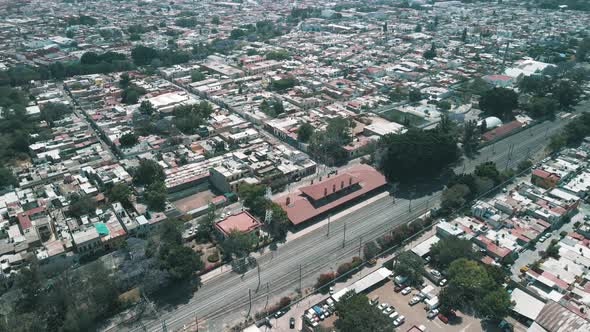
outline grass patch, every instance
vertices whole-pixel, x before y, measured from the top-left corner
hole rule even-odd
[[[409,122],[409,126],[419,126],[428,122],[426,120],[416,115],[392,109],[388,111],[378,114],[388,120],[394,122],[404,125]]]

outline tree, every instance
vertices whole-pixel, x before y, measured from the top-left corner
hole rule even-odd
[[[146,201],[147,205],[150,210],[157,211],[164,211],[166,206],[167,193],[167,189],[163,181],[158,181],[148,185],[144,194],[144,197]]]
[[[531,161],[527,159],[520,162],[517,167],[517,171],[520,173],[524,172],[526,170],[532,167],[533,165],[532,161]]]
[[[125,89],[129,87],[131,83],[131,81],[130,77],[128,73],[123,73],[120,75],[119,86],[123,89]]]
[[[338,117],[328,120],[328,124],[325,130],[316,130],[310,140],[310,152],[314,155],[328,164],[333,165],[343,164],[346,160],[347,156],[342,147],[348,144],[352,141],[352,135],[351,130],[353,122],[344,118]]]
[[[450,110],[452,106],[450,102],[446,100],[442,100],[437,103],[437,107],[441,109],[442,110],[446,111]]]
[[[471,241],[453,236],[445,237],[431,246],[430,255],[431,255],[433,264],[438,268],[442,270],[446,270],[452,262],[460,258],[475,259],[476,257],[476,253],[473,249]]]
[[[253,248],[253,247],[256,242],[255,235],[252,233],[241,232],[237,230],[233,230],[225,236],[221,243],[221,247],[226,257],[230,258],[235,255],[238,259],[249,255]]]
[[[368,260],[372,259],[378,255],[380,250],[376,243],[372,241],[365,244],[363,250],[364,256],[366,260]]]
[[[546,148],[551,152],[556,152],[566,145],[567,141],[566,139],[566,135],[562,134],[563,133],[559,133],[552,136],[551,136],[549,144]]]
[[[414,31],[417,32],[422,32],[422,25],[418,23],[415,28]]]
[[[496,186],[497,185],[500,184],[503,180],[501,174],[497,168],[495,163],[493,162],[485,162],[475,167],[474,174],[480,177],[486,177],[492,180]]]
[[[431,45],[431,48],[423,53],[423,57],[428,60],[431,59],[435,58],[437,54],[436,51],[435,45],[433,42]]]
[[[470,196],[471,192],[470,188],[464,184],[456,184],[449,187],[443,191],[441,202],[441,208],[442,208],[449,212],[455,210],[464,206],[468,199],[466,199]]]
[[[423,99],[423,97],[420,91],[420,90],[414,88],[410,90],[409,93],[408,97],[410,102],[414,103],[418,102]]]
[[[122,93],[121,98],[122,96],[121,102],[127,105],[130,105],[137,104],[139,100],[139,96],[140,97],[148,92],[145,89],[134,84],[131,84],[125,88]]]
[[[464,28],[462,32],[461,39],[462,42],[466,42],[468,34],[467,33],[467,28]]]
[[[328,272],[330,273],[324,273],[320,274],[316,282],[315,286],[314,286],[316,290],[322,289],[325,286],[331,283],[332,283],[336,276],[333,272]]]
[[[151,116],[155,111],[155,110],[152,103],[148,100],[143,100],[138,109],[140,113],[146,115]]]
[[[155,161],[146,159],[142,159],[140,162],[138,167],[134,170],[134,180],[138,185],[142,185],[146,186],[152,184],[156,182],[160,182],[165,180],[166,176],[162,167]]]
[[[204,80],[206,78],[204,74],[199,70],[193,70],[191,73],[191,78],[192,82],[196,82]]]
[[[119,139],[119,143],[120,143],[122,147],[126,148],[131,147],[137,144],[138,143],[138,139],[136,135],[134,133],[130,132],[123,134]]]
[[[497,320],[500,320],[507,316],[510,312],[510,308],[512,304],[510,296],[503,288],[498,288],[490,292],[485,295],[478,303],[478,311],[481,316],[486,317]]]
[[[212,24],[219,25],[220,23],[220,18],[218,16],[214,16],[211,21]]]
[[[586,60],[588,52],[590,51],[590,38],[586,37],[579,43],[578,48],[576,54],[576,61],[582,62]]]
[[[576,85],[568,80],[560,80],[554,87],[552,91],[554,97],[563,108],[568,108],[575,105],[581,93],[581,89]]]
[[[416,255],[410,251],[405,251],[400,254],[396,259],[394,267],[394,270],[397,275],[402,275],[408,278],[407,279],[406,283],[412,286],[417,287],[421,285],[423,281],[424,267],[424,263],[421,258]]]
[[[50,102],[43,105],[41,109],[41,114],[43,119],[52,126],[54,122],[61,119],[66,115],[72,112],[72,110],[70,106],[63,103],[55,102]]]
[[[558,103],[555,99],[546,97],[533,97],[529,102],[526,107],[526,109],[530,116],[534,118],[548,118],[553,119],[559,107]]]
[[[12,186],[14,187],[18,185],[18,182],[16,178],[13,174],[11,170],[5,167],[0,167],[0,187],[3,188],[7,187]]]
[[[560,257],[559,250],[560,246],[554,243],[551,243],[546,249],[544,255],[544,257],[552,257],[556,259],[557,259]]]
[[[135,64],[139,66],[147,65],[151,63],[155,59],[159,57],[158,50],[142,45],[138,45],[133,48],[131,52],[131,56]]]
[[[478,145],[480,136],[477,130],[477,124],[474,119],[471,121],[467,121],[464,123],[462,140],[464,153],[468,156],[472,156],[477,150]]]
[[[310,124],[306,122],[305,121],[297,130],[297,135],[298,133],[297,139],[301,142],[305,143],[309,142],[309,141],[313,134],[315,130],[315,128]]]
[[[131,196],[132,192],[131,188],[126,184],[124,183],[117,183],[112,186],[108,192],[109,197],[112,202],[120,202],[124,205],[129,205],[129,197]]]
[[[357,332],[384,332],[393,330],[393,322],[375,306],[370,305],[369,300],[365,294],[356,294],[352,291],[347,293],[343,296],[342,300],[337,303],[335,308],[339,318],[335,321],[334,325],[338,331]]]
[[[530,93],[538,97],[542,97],[546,95],[549,91],[552,85],[552,80],[550,77],[543,75],[529,75],[523,77],[518,83],[519,90],[525,93]]]
[[[81,196],[77,194],[73,194],[70,198],[70,205],[68,210],[68,214],[73,217],[80,217],[91,213],[95,211],[97,205],[95,200],[88,196]]]
[[[204,125],[211,115],[212,111],[211,105],[206,101],[202,101],[198,104],[182,105],[174,107],[173,112],[175,117],[173,121],[174,125],[181,131],[186,134],[193,134],[197,133],[197,129],[202,125]]]
[[[267,206],[265,195],[266,190],[264,186],[257,184],[242,183],[239,187],[238,192],[240,198],[243,202],[244,206],[250,210],[254,215],[260,217],[265,215],[265,211]]]
[[[497,116],[504,119],[511,119],[513,115],[512,111],[518,107],[518,95],[513,90],[499,87],[495,87],[490,90],[484,92],[479,101],[479,106],[482,111],[493,116]]]
[[[451,134],[438,129],[426,130],[411,128],[402,134],[390,134],[383,136],[379,141],[374,156],[377,164],[389,181],[396,182],[408,182],[418,178],[431,176],[440,172],[458,158],[459,153],[455,137]]]

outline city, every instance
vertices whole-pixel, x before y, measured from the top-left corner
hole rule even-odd
[[[333,2],[317,0],[290,1],[0,0],[0,253],[0,331],[457,331],[590,331],[590,195],[590,4],[583,0],[406,0]]]

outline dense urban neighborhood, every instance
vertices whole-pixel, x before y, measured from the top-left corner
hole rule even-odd
[[[477,331],[590,332],[590,39],[590,3],[585,0],[376,0],[356,1],[172,0],[0,0],[0,331],[300,331],[383,332]]]

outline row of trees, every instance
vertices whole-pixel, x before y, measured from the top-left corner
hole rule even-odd
[[[565,146],[575,146],[581,143],[584,138],[590,135],[590,114],[584,113],[574,121],[568,123],[562,131],[552,137],[548,148],[553,151],[556,151]]]

